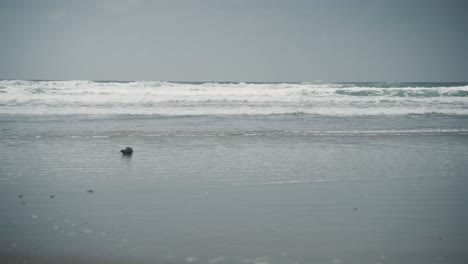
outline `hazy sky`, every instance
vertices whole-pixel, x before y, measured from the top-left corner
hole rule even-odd
[[[161,80],[200,81],[204,80],[253,81],[468,81],[468,1],[464,0],[210,0],[40,0],[0,0],[0,78],[17,79],[80,79],[103,80]]]

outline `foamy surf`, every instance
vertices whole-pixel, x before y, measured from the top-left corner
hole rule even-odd
[[[388,115],[429,114],[460,115],[468,115],[468,84],[462,83],[398,83],[394,84],[382,83],[331,83],[327,84],[315,83],[187,83],[148,81],[128,82],[62,81],[31,81],[5,80],[0,82],[0,114],[7,115],[159,115],[174,116],[227,115],[275,115],[296,114],[334,116],[365,116]]]

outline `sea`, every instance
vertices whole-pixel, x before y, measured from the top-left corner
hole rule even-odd
[[[86,81],[0,80],[0,263],[103,263],[306,264],[322,263],[339,264],[468,263],[468,83],[309,82],[291,83],[126,81]],[[133,156],[123,156],[119,151],[126,147],[133,147]]]

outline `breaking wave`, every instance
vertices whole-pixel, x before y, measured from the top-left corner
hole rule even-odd
[[[340,116],[390,115],[427,114],[468,115],[468,83],[311,83],[192,83],[149,81],[123,82],[73,81],[40,81],[4,80],[0,83],[0,114],[7,115],[124,115],[166,115],[170,116],[211,115],[269,115],[302,114]]]

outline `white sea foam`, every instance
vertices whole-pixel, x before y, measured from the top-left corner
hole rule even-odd
[[[432,113],[454,115],[468,115],[468,86],[464,85],[457,86],[419,87],[376,87],[345,84],[269,83],[181,83],[150,81],[130,82],[57,81],[0,81],[0,114],[19,115],[59,115],[82,114],[90,115],[97,114],[174,115],[261,115],[284,114],[308,114],[337,116],[358,115],[391,115],[424,114]]]

